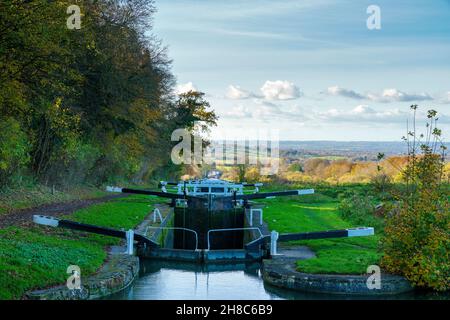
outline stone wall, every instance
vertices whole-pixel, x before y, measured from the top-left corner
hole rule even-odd
[[[369,289],[366,284],[369,275],[340,275],[310,274],[302,273],[295,270],[295,263],[293,260],[276,259],[272,260],[264,260],[263,269],[263,278],[266,283],[279,287],[298,291],[331,294],[348,294],[365,295],[388,295],[404,293],[414,289],[406,279],[400,276],[385,274],[381,274],[381,289]]]

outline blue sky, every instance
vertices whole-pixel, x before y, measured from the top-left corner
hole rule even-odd
[[[219,126],[211,132],[214,138],[220,138],[231,131],[236,135],[251,128],[278,129],[282,140],[338,140],[397,141],[404,135],[409,106],[417,102],[423,111],[432,107],[441,113],[441,127],[448,135],[450,128],[450,0],[444,0],[338,0],[226,0],[156,0],[157,11],[154,23],[155,32],[169,48],[169,54],[173,61],[173,71],[177,78],[179,92],[193,88],[206,93],[209,101],[220,117]],[[369,16],[366,12],[368,5],[378,5],[381,10],[381,30],[369,30],[365,23]]]

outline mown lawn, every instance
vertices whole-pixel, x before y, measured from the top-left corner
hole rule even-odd
[[[264,218],[271,230],[275,230],[281,233],[321,231],[337,229],[343,229],[357,226],[345,221],[339,216],[337,208],[338,204],[337,200],[320,194],[304,196],[268,199],[263,202],[268,206],[264,209]],[[366,273],[368,265],[378,264],[381,254],[378,249],[380,237],[376,229],[376,236],[300,241],[289,242],[288,245],[308,245],[316,254],[316,258],[305,260],[297,261],[298,271],[310,273],[353,274],[362,274]]]
[[[28,228],[11,227],[0,230],[0,299],[20,299],[25,292],[31,289],[41,288],[64,283],[68,276],[66,272],[68,265],[78,265],[81,269],[81,277],[92,274],[102,265],[106,258],[106,246],[118,244],[120,239],[68,230],[64,229],[36,226]],[[135,227],[153,208],[148,206],[161,201],[160,199],[137,195],[110,201],[106,203],[97,204],[85,209],[80,210],[71,215],[66,217],[67,219],[110,227],[128,229]]]

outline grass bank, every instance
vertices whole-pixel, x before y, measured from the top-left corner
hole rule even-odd
[[[320,194],[306,196],[268,199],[263,202],[268,206],[264,209],[264,217],[270,229],[281,233],[321,231],[354,227],[358,226],[342,219],[338,212],[338,199]],[[379,230],[376,230],[376,236],[348,238],[326,239],[288,242],[288,245],[306,245],[316,252],[317,258],[297,261],[297,267],[299,271],[309,273],[352,274],[362,274],[366,273],[368,265],[377,264],[382,256],[378,248],[380,239]]]
[[[104,262],[107,256],[105,249],[109,246],[119,244],[120,239],[74,231],[40,226],[33,226],[28,228],[20,227],[11,227],[0,230],[0,299],[20,299],[27,290],[42,288],[65,283],[68,276],[66,270],[69,265],[78,265],[81,269],[81,279],[97,271]],[[124,198],[116,199],[79,210],[66,218],[81,222],[116,228],[130,229],[138,225],[153,208],[154,204],[162,201],[156,198],[150,198],[146,196],[137,195]]]

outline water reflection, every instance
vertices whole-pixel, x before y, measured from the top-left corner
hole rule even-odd
[[[178,262],[147,260],[141,263],[140,277],[127,289],[109,298],[121,300],[223,300],[262,300],[285,299],[299,300],[362,299],[437,299],[449,300],[449,294],[422,293],[418,292],[398,295],[377,297],[367,296],[331,295],[325,294],[303,293],[274,287],[263,284],[261,272],[261,265],[257,263],[219,264],[197,264]]]
[[[141,266],[141,275],[130,288],[110,298],[113,299],[150,300],[198,300],[216,299],[225,300],[229,299],[238,300],[246,299],[251,300],[262,300],[281,299],[278,295],[266,291],[261,277],[260,264],[202,264],[204,265],[176,262],[146,261]]]

